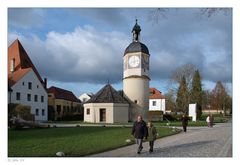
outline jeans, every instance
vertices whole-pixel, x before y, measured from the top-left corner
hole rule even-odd
[[[141,151],[143,147],[142,146],[143,139],[135,139],[136,143],[138,146],[138,150],[136,151],[140,152]]]
[[[149,141],[150,151],[152,152],[153,151],[154,141]]]
[[[187,130],[187,126],[185,125],[183,125],[183,129],[185,133]]]

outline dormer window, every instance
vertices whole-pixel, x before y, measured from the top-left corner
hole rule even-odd
[[[10,67],[10,71],[13,72],[14,72],[15,68],[15,59],[14,57],[11,61]]]

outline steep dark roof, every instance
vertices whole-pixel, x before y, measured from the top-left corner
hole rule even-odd
[[[114,88],[109,84],[106,85],[94,95],[93,95],[91,99],[86,102],[87,103],[123,103],[127,104],[128,103]]]
[[[149,54],[149,51],[146,45],[140,42],[132,42],[125,50],[124,55],[128,53],[138,52],[142,52],[148,54]]]
[[[56,99],[60,99],[76,102],[81,102],[72,92],[67,90],[52,86],[53,87],[48,88],[47,91],[49,93],[53,93]]]

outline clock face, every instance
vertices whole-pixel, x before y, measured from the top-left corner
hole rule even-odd
[[[133,67],[134,68],[139,66],[140,64],[140,60],[139,56],[131,56],[129,59],[129,63],[130,67]]]

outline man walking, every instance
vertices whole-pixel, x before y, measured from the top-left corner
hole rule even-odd
[[[137,121],[134,122],[132,129],[132,135],[134,136],[136,143],[138,146],[137,153],[140,154],[140,153],[143,148],[142,146],[143,138],[147,139],[148,133],[147,127],[145,121],[143,121],[142,117],[140,114],[137,118]]]
[[[189,118],[185,115],[187,114],[184,114],[181,119],[183,128],[183,130],[186,134],[188,123]]]

